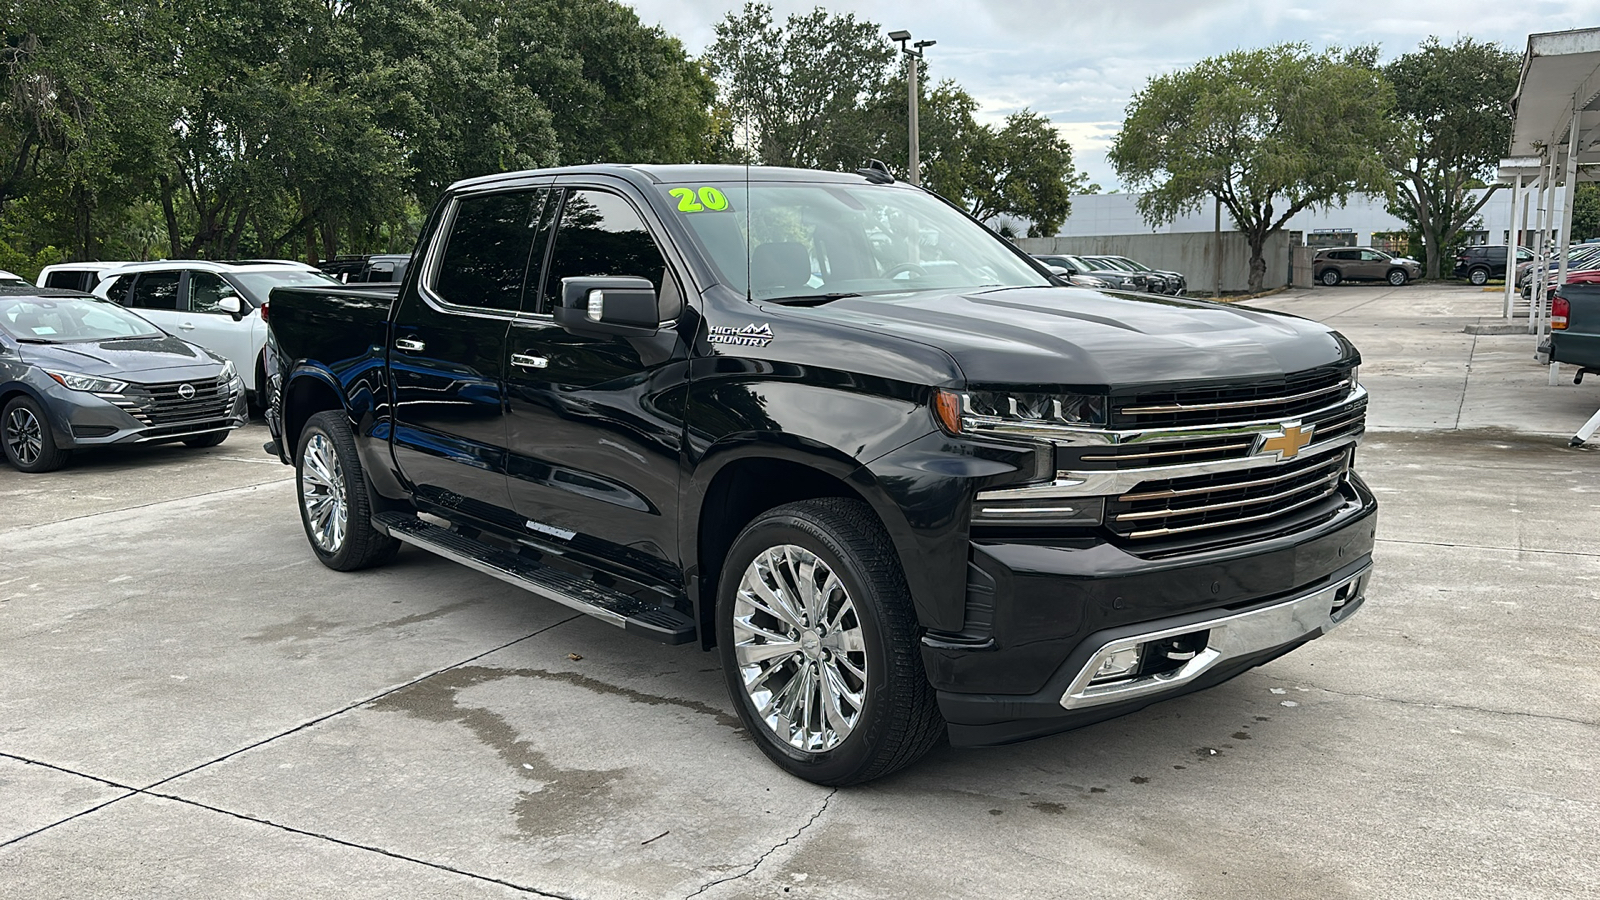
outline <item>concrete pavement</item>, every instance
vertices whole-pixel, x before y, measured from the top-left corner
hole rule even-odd
[[[739,731],[712,655],[655,645],[411,549],[388,568],[348,576],[321,568],[304,545],[288,470],[261,455],[258,425],[211,450],[163,447],[87,455],[62,472],[36,477],[0,470],[0,897],[145,896],[714,898],[1065,897],[1499,898],[1600,896],[1593,835],[1600,830],[1600,703],[1600,553],[1587,541],[1600,501],[1594,450],[1566,448],[1566,438],[1600,403],[1600,385],[1549,387],[1527,336],[1464,335],[1463,325],[1498,312],[1498,296],[1467,288],[1322,288],[1279,295],[1260,304],[1334,323],[1362,349],[1373,411],[1358,465],[1382,499],[1376,571],[1365,610],[1331,635],[1223,686],[1080,731],[993,751],[939,750],[910,771],[864,787],[831,791],[782,776]]]

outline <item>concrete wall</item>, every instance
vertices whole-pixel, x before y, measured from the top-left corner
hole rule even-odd
[[[1133,234],[1017,239],[1016,244],[1027,253],[1061,253],[1075,255],[1121,255],[1137,260],[1154,269],[1178,271],[1186,276],[1190,295],[1206,295],[1211,292],[1214,279],[1213,233],[1183,233]],[[1236,232],[1224,231],[1221,236],[1222,288],[1224,292],[1245,292],[1248,288],[1249,247],[1243,236]],[[1289,277],[1289,236],[1281,231],[1267,240],[1263,255],[1268,264],[1262,288],[1270,289],[1286,285]]]

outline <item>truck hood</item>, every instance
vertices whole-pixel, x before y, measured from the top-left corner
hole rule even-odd
[[[22,344],[22,357],[28,363],[44,368],[143,383],[150,383],[213,376],[219,373],[222,365],[201,348],[175,337],[164,335],[160,337],[123,339],[55,344]]]
[[[953,293],[922,292],[917,294],[842,299],[803,313],[941,348],[953,357],[970,383],[1048,385],[1112,389],[1125,385],[1282,375],[1357,357],[1356,351],[1341,335],[1324,325],[1284,314],[1184,298],[1138,295],[1077,288],[1040,287]]]

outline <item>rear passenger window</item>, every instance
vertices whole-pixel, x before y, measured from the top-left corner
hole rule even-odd
[[[114,302],[126,305],[129,291],[133,276],[126,275],[116,277],[109,285],[107,291],[107,297]]]
[[[572,190],[564,205],[552,252],[545,288],[545,310],[559,303],[560,280],[569,277],[600,276],[635,276],[649,279],[662,299],[661,312],[663,320],[675,319],[681,310],[681,297],[674,283],[672,291],[662,291],[667,274],[665,259],[638,213],[619,195],[597,190]]]
[[[523,283],[537,226],[537,212],[542,206],[543,191],[524,191],[468,197],[459,201],[445,247],[431,286],[436,294],[451,304],[510,312],[518,311]]]
[[[178,289],[180,272],[152,272],[140,275],[133,289],[130,306],[137,309],[166,310],[178,310]]]

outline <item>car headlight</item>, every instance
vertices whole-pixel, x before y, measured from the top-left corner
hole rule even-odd
[[[1106,419],[1107,397],[1099,395],[993,390],[977,390],[962,392],[939,390],[935,396],[935,411],[942,425],[952,434],[984,434],[1046,437],[1069,428],[1104,425]]]
[[[232,381],[237,377],[236,367],[232,360],[225,360],[223,370],[219,376],[219,380]]]
[[[1356,365],[1351,368],[1350,373],[1351,389],[1353,391],[1360,386],[1359,377],[1360,366]]]
[[[110,379],[69,372],[46,370],[46,374],[59,383],[73,390],[98,393],[121,393],[128,387],[127,383]]]

